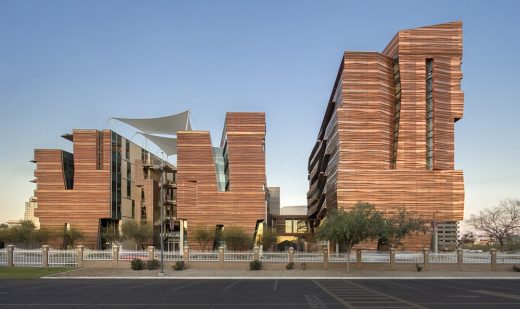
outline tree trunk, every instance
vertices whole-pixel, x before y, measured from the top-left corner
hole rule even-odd
[[[351,248],[349,245],[347,248],[347,267],[346,271],[349,272],[350,264],[350,262]]]

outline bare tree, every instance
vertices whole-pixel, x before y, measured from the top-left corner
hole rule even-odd
[[[472,215],[466,222],[477,231],[499,242],[501,248],[503,249],[505,242],[509,240],[514,235],[518,234],[520,231],[520,200],[516,199],[504,199],[499,202],[499,205],[492,208],[487,208],[483,210],[477,215]]]

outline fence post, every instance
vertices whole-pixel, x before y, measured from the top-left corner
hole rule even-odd
[[[328,269],[329,255],[329,251],[327,247],[325,245],[323,248],[323,263],[324,269]]]
[[[183,249],[183,259],[185,266],[185,268],[188,268],[189,264],[189,247],[187,246],[186,245]]]
[[[290,247],[288,253],[288,259],[289,263],[294,263],[294,248]]]
[[[80,245],[78,246],[77,247],[77,260],[78,268],[84,267],[83,266],[83,260],[84,262],[83,255],[85,247],[84,245]]]
[[[220,246],[218,250],[219,268],[223,269],[224,267],[224,247],[222,246]],[[254,248],[255,252],[254,250],[255,261],[258,254],[258,248],[256,247]]]
[[[15,246],[13,245],[8,245],[7,248],[8,249],[7,254],[7,259],[8,261],[7,266],[13,267],[14,265],[14,250]]]
[[[457,249],[457,269],[460,271],[462,271],[463,267],[463,250],[461,249]]]
[[[48,267],[49,265],[49,246],[47,245],[42,245],[42,267]]]
[[[112,249],[113,258],[112,261],[112,267],[114,268],[118,268],[119,252],[119,248],[118,246],[114,246]]]
[[[148,246],[148,260],[150,260],[150,261],[155,259],[155,247],[153,246]]]
[[[496,271],[497,263],[497,250],[495,249],[490,249],[491,261],[491,269],[492,271]]]
[[[362,268],[362,249],[356,249],[356,268],[359,270],[363,269]],[[349,256],[348,258],[350,258]]]
[[[424,271],[428,271],[430,270],[429,255],[429,248],[424,248],[423,251],[424,270]]]
[[[395,248],[390,248],[389,255],[390,253],[390,270],[395,270]]]

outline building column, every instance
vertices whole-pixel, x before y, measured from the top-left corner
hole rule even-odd
[[[223,269],[224,267],[224,247],[222,246],[220,246],[218,250],[219,268]],[[254,256],[256,257],[258,249],[255,246],[255,252]],[[258,258],[253,258],[256,260]]]
[[[14,250],[15,246],[13,245],[8,245],[7,248],[7,266],[13,267],[14,265]]]
[[[184,220],[180,220],[179,223],[179,234],[180,232],[179,239],[179,251],[182,252],[183,252],[184,246]]]
[[[288,259],[289,263],[294,263],[294,248],[290,247],[288,251]]]
[[[497,265],[497,250],[495,249],[490,249],[491,261],[491,269],[492,271],[496,271]]]
[[[84,262],[83,255],[85,247],[84,245],[81,245],[77,246],[77,260],[78,266],[79,268],[84,267]]]
[[[155,259],[155,247],[153,246],[148,246],[148,251],[147,249],[148,256],[148,260],[150,260],[150,261]]]
[[[112,267],[114,268],[118,268],[119,252],[119,248],[118,246],[114,246],[112,249],[113,258],[112,261]]]
[[[463,250],[461,249],[457,249],[457,269],[460,271],[464,270],[463,269]]]
[[[188,246],[185,246],[183,249],[183,259],[185,267],[186,268],[188,268],[189,264],[189,250],[190,250]]]
[[[424,248],[423,251],[424,270],[424,271],[428,271],[430,270],[429,255],[429,248]]]
[[[328,248],[324,246],[323,249],[323,263],[324,269],[328,269],[329,257],[329,252]]]
[[[390,253],[390,270],[395,270],[395,248],[390,248],[389,255]]]
[[[49,265],[49,246],[47,245],[42,245],[42,267],[48,267]]]
[[[356,249],[356,267],[358,270],[362,269],[362,249]],[[350,258],[349,256],[348,258]]]

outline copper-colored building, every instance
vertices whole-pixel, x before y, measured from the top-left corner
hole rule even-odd
[[[164,198],[165,245],[167,250],[178,250],[188,244],[196,248],[198,244],[193,239],[193,230],[198,226],[204,225],[215,229],[217,236],[224,227],[235,226],[244,229],[253,239],[266,221],[268,191],[266,186],[265,163],[265,113],[228,113],[220,147],[213,147],[208,131],[192,131],[189,122],[182,126],[182,131],[175,131],[179,124],[187,120],[186,113],[153,119],[138,119],[116,118],[151,132],[155,126],[165,128],[165,123],[171,126],[177,135],[173,139],[142,133],[170,155],[174,149],[177,155],[177,167],[167,162],[161,169],[162,160],[111,130],[75,130],[63,137],[73,142],[73,153],[55,149],[36,149],[34,155],[36,183],[35,197],[38,205],[34,215],[39,218],[42,227],[57,230],[74,228],[80,230],[87,237],[80,242],[92,248],[109,246],[102,236],[106,227],[120,228],[123,221],[130,220],[153,225],[154,229],[153,244],[160,244],[161,205],[160,194],[161,170],[165,169]],[[55,245],[62,243],[57,239]]]
[[[463,220],[464,197],[463,172],[454,168],[454,123],[462,118],[464,97],[461,88],[462,22],[454,22],[443,24],[399,31],[382,52],[344,52],[338,73],[315,145],[309,158],[308,214],[316,227],[330,210],[338,208],[347,209],[359,201],[371,202],[380,209],[387,210],[402,207],[415,211],[425,219],[440,222],[450,222]],[[404,245],[408,248],[418,248],[430,245],[430,235],[410,238]]]
[[[73,143],[73,153],[57,149],[36,149],[34,154],[36,191],[35,196],[38,206],[35,211],[35,216],[39,218],[41,227],[60,231],[67,228],[73,228],[81,231],[85,236],[81,243],[91,248],[104,247],[106,243],[101,236],[101,231],[111,226],[118,228],[121,221],[130,220],[156,225],[159,219],[159,188],[160,172],[151,168],[155,165],[160,165],[160,159],[115,132],[108,130],[73,130],[72,134],[62,136]],[[170,170],[169,177],[172,183],[175,179],[175,168],[169,164]],[[154,239],[156,243],[158,238],[156,226]],[[55,240],[57,246],[61,244],[60,240]]]
[[[216,230],[215,235],[220,235],[219,231],[231,226],[242,228],[253,238],[266,219],[268,191],[266,183],[265,164],[265,137],[266,129],[264,113],[227,113],[220,147],[213,147],[209,131],[181,131],[177,133],[177,146],[178,152],[177,165],[178,169],[177,178],[178,191],[177,196],[177,217],[186,231],[189,246],[196,249],[198,245],[194,238],[193,230],[200,226],[205,226]],[[218,238],[214,245],[218,245]]]

